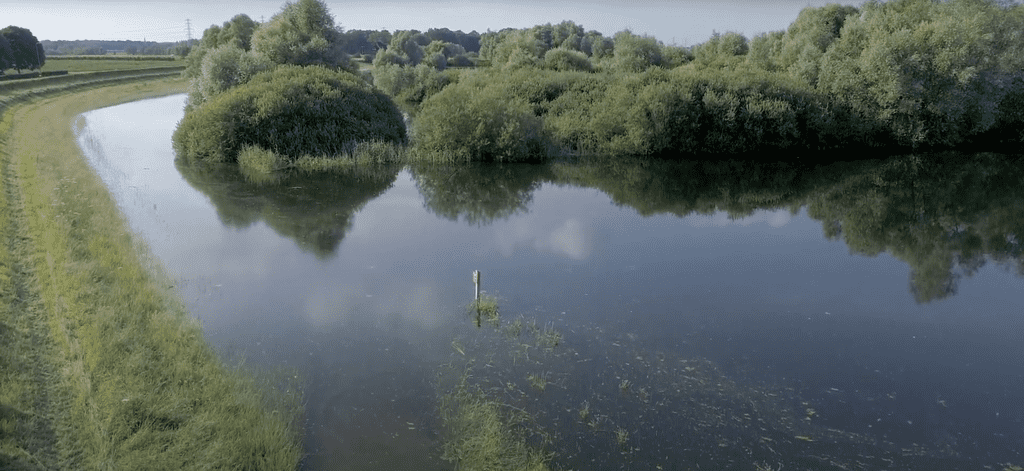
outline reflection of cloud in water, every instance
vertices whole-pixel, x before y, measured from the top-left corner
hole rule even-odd
[[[426,329],[434,328],[441,323],[443,310],[439,299],[437,287],[428,285],[412,285],[398,286],[387,283],[379,283],[373,279],[364,278],[364,283],[352,283],[348,280],[323,281],[311,287],[306,295],[305,306],[306,317],[313,326],[319,327],[356,321],[364,321],[368,318],[373,318],[379,327],[387,328],[382,322],[391,316],[397,315]]]
[[[572,218],[565,221],[548,233],[543,229],[539,228],[537,223],[523,218],[514,221],[498,230],[496,236],[496,244],[499,251],[506,257],[511,256],[515,248],[524,245],[531,245],[538,250],[564,255],[575,260],[582,260],[588,257],[592,248],[592,239],[586,232],[582,224],[577,220]]]
[[[773,211],[756,211],[752,215],[740,218],[732,219],[727,212],[718,211],[711,215],[698,215],[696,214],[685,217],[685,221],[690,225],[696,227],[722,227],[730,225],[747,226],[759,223],[767,223],[769,226],[777,228],[785,225],[792,219],[792,215],[788,209],[781,209]]]

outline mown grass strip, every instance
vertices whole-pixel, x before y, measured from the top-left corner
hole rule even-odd
[[[0,469],[25,470],[56,469],[57,460],[55,454],[56,435],[52,415],[54,395],[52,378],[56,375],[53,358],[53,345],[49,338],[44,312],[34,287],[30,268],[25,265],[25,244],[19,235],[18,218],[14,217],[19,211],[11,206],[7,181],[10,177],[9,166],[3,165],[0,170],[0,347],[0,449]],[[0,146],[9,136],[13,120],[8,116],[0,122]]]
[[[75,117],[86,110],[185,90],[183,80],[175,79],[121,85],[37,100],[9,111],[4,121],[10,129],[2,146],[7,179],[3,217],[19,222],[2,226],[19,232],[8,236],[27,241],[21,259],[34,273],[35,301],[46,319],[45,333],[56,347],[50,361],[56,374],[51,411],[38,411],[53,417],[55,463],[42,463],[46,468],[91,469],[295,469],[301,457],[297,427],[297,393],[291,390],[279,397],[291,397],[272,411],[264,393],[241,374],[225,367],[202,337],[201,329],[188,315],[167,282],[145,261],[145,251],[131,234],[114,201],[78,150],[72,126]],[[0,260],[0,288],[9,300],[11,274],[17,264]],[[18,258],[8,250],[1,257]],[[12,454],[25,447],[15,443]]]

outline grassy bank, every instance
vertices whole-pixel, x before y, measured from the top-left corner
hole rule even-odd
[[[111,196],[82,156],[74,138],[75,117],[88,110],[144,98],[184,92],[186,84],[182,79],[150,80],[91,89],[88,93],[54,93],[24,97],[7,108],[0,125],[0,341],[5,346],[0,352],[0,469],[295,469],[301,457],[295,420],[296,393],[282,393],[275,407],[244,375],[226,368],[203,338],[199,325],[190,319],[168,282],[151,266],[139,241],[131,233]]]
[[[70,57],[48,57],[41,70],[44,72],[51,71],[65,70],[71,73],[112,70],[128,70],[183,65],[183,61],[172,56],[168,57],[164,56],[74,56]]]

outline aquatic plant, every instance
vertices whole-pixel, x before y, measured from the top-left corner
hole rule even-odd
[[[539,329],[535,331],[537,347],[550,350],[558,346],[562,340],[562,334],[554,328],[553,324],[548,324],[541,330]]]
[[[481,294],[480,298],[476,299],[467,307],[467,311],[472,314],[475,314],[476,326],[481,327],[482,321],[485,320],[491,325],[496,328],[500,326],[500,308],[498,303],[498,299],[494,296],[486,294]]]
[[[442,458],[456,463],[456,469],[487,471],[546,471],[551,455],[528,444],[525,430],[519,425],[529,421],[529,416],[522,410],[511,407],[491,398],[478,388],[468,383],[469,374],[463,374],[448,393],[442,397],[440,409],[444,439]]]
[[[547,374],[539,374],[541,375],[529,374],[527,377],[528,382],[536,389],[541,392],[545,391],[548,383]]]
[[[591,414],[589,401],[585,401],[581,405],[579,412],[579,417],[582,422],[586,422],[588,418],[589,418]]]
[[[618,427],[615,432],[615,438],[617,443],[620,447],[624,447],[627,445],[629,438],[629,432],[622,427]]]

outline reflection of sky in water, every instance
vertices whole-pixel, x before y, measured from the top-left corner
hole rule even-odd
[[[427,211],[408,170],[401,172],[392,188],[357,212],[336,253],[322,261],[260,222],[240,230],[223,226],[206,196],[189,186],[174,169],[169,137],[181,112],[183,95],[89,112],[81,138],[87,154],[118,201],[133,229],[142,234],[215,344],[265,353],[267,362],[345,364],[352,352],[331,350],[338,337],[368,335],[396,339],[422,359],[440,359],[450,351],[446,337],[472,295],[471,271],[482,270],[484,290],[500,295],[508,313],[529,312],[568,326],[597,326],[636,332],[652,344],[672,346],[697,332],[707,337],[705,354],[729,357],[758,352],[766,358],[804,358],[811,371],[815,355],[792,344],[776,345],[757,332],[777,334],[776,326],[813,331],[819,340],[832,334],[795,323],[805,316],[863,330],[865,342],[894,321],[902,326],[885,331],[907,347],[894,355],[913,355],[917,337],[964,338],[968,345],[1017,348],[1022,325],[1024,281],[992,263],[962,281],[957,295],[939,302],[918,305],[908,290],[909,267],[886,253],[872,258],[850,254],[844,242],[825,240],[820,222],[787,210],[761,211],[734,220],[724,213],[642,217],[629,207],[617,207],[600,191],[547,184],[535,192],[529,211],[478,227],[440,218]],[[956,351],[934,361],[956,364]],[[858,338],[852,338],[845,346],[856,357]],[[993,370],[1008,369],[1019,377],[1020,367],[993,365]]]

